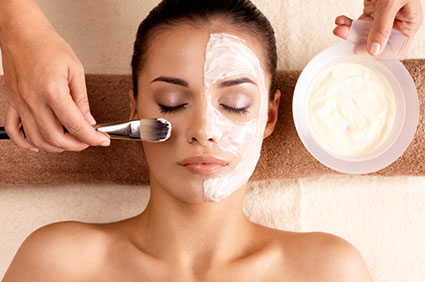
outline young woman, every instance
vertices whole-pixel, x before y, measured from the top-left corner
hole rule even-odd
[[[151,197],[145,210],[139,215],[122,221],[105,224],[92,224],[77,222],[61,222],[48,225],[33,232],[21,245],[3,281],[257,281],[357,281],[371,281],[367,268],[361,256],[353,246],[341,238],[325,233],[299,233],[275,230],[249,222],[243,212],[243,203],[248,180],[254,170],[260,155],[262,140],[272,133],[276,122],[280,93],[275,87],[276,65],[277,59],[274,33],[268,20],[247,0],[163,0],[140,25],[135,43],[132,63],[133,89],[130,93],[131,109],[130,119],[163,117],[173,124],[172,138],[162,143],[142,143],[150,170]]]

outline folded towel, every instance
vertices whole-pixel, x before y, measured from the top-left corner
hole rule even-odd
[[[10,141],[0,140],[0,186],[23,185],[79,183],[87,183],[146,184],[148,180],[148,170],[141,143],[118,140],[112,140],[111,147],[91,147],[81,152],[64,152],[59,154],[43,152],[35,153],[25,150],[19,149]],[[300,71],[278,71],[278,87],[282,92],[282,96],[279,111],[279,119],[274,133],[264,141],[262,155],[252,178],[254,180],[304,177],[338,173],[326,167],[313,158],[304,147],[296,132],[292,117],[292,98],[295,85]],[[127,75],[87,75],[86,79],[91,111],[98,123],[127,120],[129,116],[128,92],[131,87],[131,77]],[[389,176],[402,175],[425,175],[425,111],[421,106],[419,125],[414,139],[407,150],[398,160],[388,167],[373,174]],[[421,105],[425,98],[425,58],[402,61],[415,81]],[[4,78],[0,76],[0,124],[4,126],[7,101],[7,91]]]

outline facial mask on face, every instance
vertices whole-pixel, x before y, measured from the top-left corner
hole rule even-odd
[[[206,131],[209,136],[218,136],[217,144],[222,151],[231,153],[239,157],[240,161],[234,170],[230,172],[219,176],[215,178],[206,179],[203,184],[205,201],[220,201],[227,197],[247,182],[254,171],[260,155],[264,131],[267,120],[268,98],[264,75],[260,62],[255,53],[244,44],[244,40],[232,35],[226,34],[211,34],[206,50],[206,59],[204,69],[204,75],[205,93],[207,97],[207,118]],[[212,98],[210,93],[210,89],[217,81],[239,75],[247,75],[248,73],[258,79],[257,80],[260,91],[261,99],[260,109],[258,118],[245,122],[236,122],[229,119],[222,115],[218,109],[212,103]]]

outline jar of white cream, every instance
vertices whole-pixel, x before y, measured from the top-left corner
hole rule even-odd
[[[366,52],[365,44],[370,26],[370,21],[359,20],[353,22],[348,39],[345,43],[331,47],[321,52],[308,63],[298,79],[293,98],[293,117],[298,134],[307,150],[318,160],[325,165],[339,172],[354,174],[362,174],[374,172],[389,165],[401,156],[412,140],[418,123],[419,107],[416,89],[412,78],[398,58],[401,49],[405,42],[405,37],[394,29],[381,56],[373,57]]]

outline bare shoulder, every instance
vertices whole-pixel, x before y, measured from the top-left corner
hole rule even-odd
[[[4,282],[13,281],[82,281],[86,280],[90,270],[97,267],[92,263],[101,263],[106,251],[107,237],[96,224],[90,224],[71,221],[50,224],[42,227],[30,234],[24,241],[18,250],[4,278]]]
[[[281,244],[291,263],[297,274],[297,280],[302,281],[324,281],[331,282],[335,281],[356,282],[371,282],[372,280],[366,264],[361,254],[351,243],[340,237],[328,233],[320,232],[301,233],[293,232],[287,232],[281,238]]]

